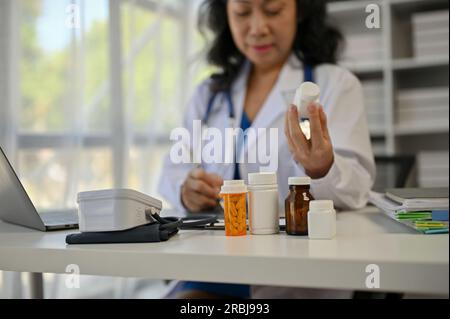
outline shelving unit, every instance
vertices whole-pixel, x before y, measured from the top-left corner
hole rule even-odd
[[[449,62],[449,58],[439,57],[441,58],[401,58],[393,60],[393,70],[414,70],[427,68],[436,67],[448,66]]]
[[[376,99],[365,94],[371,134],[375,153],[381,155],[394,155],[413,154],[417,156],[419,164],[428,168],[422,171],[420,166],[418,175],[422,177],[429,168],[427,163],[435,152],[438,159],[446,158],[442,154],[449,154],[448,144],[449,130],[448,101],[444,104],[429,106],[430,114],[415,105],[414,114],[409,114],[408,108],[404,101],[399,102],[399,96],[406,91],[433,88],[449,89],[449,53],[433,56],[417,56],[417,14],[437,12],[445,10],[448,14],[449,0],[374,0],[370,1],[350,0],[347,1],[329,1],[328,9],[332,22],[339,27],[346,37],[347,47],[340,64],[350,70],[358,76],[364,86],[378,82],[382,88],[382,94]],[[368,29],[365,24],[367,16],[366,7],[371,4],[379,5],[381,16],[381,29]],[[432,118],[437,107],[440,107],[438,122],[420,118],[421,114]],[[439,179],[436,186],[448,185],[448,173],[446,179]],[[419,181],[426,180],[429,187],[434,182],[423,176]],[[374,118],[382,118],[385,122],[373,124]],[[448,30],[448,15],[442,31]],[[414,123],[410,119],[418,116],[421,120]],[[406,113],[408,120],[402,120]],[[433,19],[429,19],[432,26],[434,22]],[[442,19],[438,28],[442,28]],[[378,106],[380,110],[374,110]],[[382,110],[383,115],[378,114]]]

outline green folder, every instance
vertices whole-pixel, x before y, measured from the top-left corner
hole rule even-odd
[[[448,227],[448,223],[435,221],[415,221],[414,223],[415,229],[422,232],[426,234],[438,234],[447,233],[449,232]]]
[[[449,229],[447,228],[445,229],[439,229],[429,230],[425,231],[425,234],[444,234],[449,233]]]
[[[395,217],[399,220],[412,220],[410,221],[419,220],[431,220],[432,218],[432,213],[429,211],[420,211],[416,212],[407,211],[403,212],[397,212],[395,213]]]
[[[399,220],[409,220],[413,221],[418,220],[431,220],[431,217],[427,215],[406,215],[402,216],[397,216],[395,217]]]

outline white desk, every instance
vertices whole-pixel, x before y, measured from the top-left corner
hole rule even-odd
[[[343,212],[338,214],[338,236],[333,240],[325,241],[309,240],[305,237],[288,236],[283,233],[276,235],[226,238],[223,231],[182,231],[168,242],[143,244],[66,246],[65,241],[67,231],[45,233],[0,222],[0,270],[39,273],[64,273],[67,265],[78,264],[82,274],[131,277],[144,277],[158,279],[174,279],[202,281],[324,288],[367,290],[365,282],[368,275],[365,271],[368,264],[377,264],[380,268],[381,291],[440,294],[449,294],[449,235],[421,235],[386,217],[371,207],[358,212]]]

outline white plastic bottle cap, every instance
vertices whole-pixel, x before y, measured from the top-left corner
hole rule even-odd
[[[312,82],[304,82],[300,87],[301,94],[302,100],[309,102],[312,102],[317,100],[320,96],[320,90],[319,86]]]
[[[224,181],[224,183],[222,187],[221,188],[221,194],[238,194],[247,193],[247,186],[246,186],[244,181],[242,180],[226,180],[228,181]]]
[[[288,180],[288,184],[291,185],[295,186],[310,185],[311,183],[311,178],[306,176],[304,177],[289,177]]]
[[[277,184],[277,177],[276,173],[270,172],[261,172],[259,173],[249,173],[248,176],[249,185],[272,185]]]
[[[334,204],[332,200],[314,200],[309,202],[309,210],[312,211],[327,211],[334,210]]]
[[[308,105],[312,102],[319,103],[320,94],[320,90],[319,86],[312,82],[304,82],[296,91],[295,97],[294,99],[294,103],[297,107],[301,117],[307,117],[308,115],[307,109]]]

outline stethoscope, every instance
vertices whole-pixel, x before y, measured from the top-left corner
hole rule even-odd
[[[222,228],[214,225],[219,222],[217,216],[210,214],[211,215],[204,214],[198,215],[194,215],[187,217],[180,218],[176,217],[161,217],[158,213],[154,213],[149,209],[146,214],[150,215],[155,221],[160,224],[159,229],[162,230],[166,230],[170,232],[176,232],[180,229],[186,230],[189,229],[220,229]]]
[[[202,122],[203,128],[206,129],[208,121],[213,111],[213,106],[214,108],[216,98],[220,95],[224,97],[227,103],[228,107],[228,123],[230,128],[234,128],[236,123],[234,107],[233,99],[229,90],[225,90],[212,95],[208,102],[207,108],[204,116]],[[315,82],[314,79],[313,68],[311,65],[305,64],[304,67],[304,81]]]
[[[202,121],[201,127],[202,133],[201,131],[202,138],[206,136],[206,132],[208,131],[208,121],[213,111],[215,101],[220,94],[225,98],[228,108],[228,128],[235,128],[236,121],[233,100],[231,94],[229,90],[225,90],[212,95],[208,102],[207,108],[205,114]],[[314,82],[313,66],[306,64],[304,66],[304,81]],[[303,132],[309,132],[309,120],[302,118],[300,125]],[[237,154],[238,159],[242,150],[238,146]]]
[[[206,128],[207,128],[207,124],[210,116],[213,110],[216,98],[221,94],[225,99],[227,103],[228,107],[228,127],[233,128],[234,128],[236,123],[235,120],[235,115],[233,99],[232,100],[231,94],[229,90],[225,90],[227,91],[223,91],[213,94],[210,99],[208,103],[206,112],[204,117],[202,121],[202,125]]]

